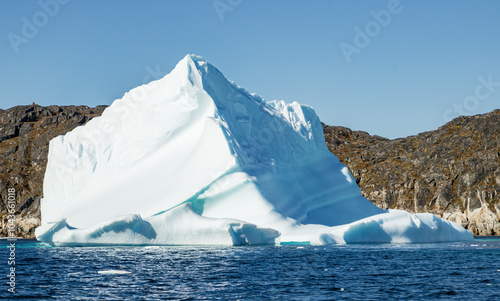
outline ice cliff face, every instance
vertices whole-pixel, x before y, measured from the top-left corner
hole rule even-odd
[[[456,224],[427,215],[412,215],[403,211],[387,212],[376,207],[363,197],[351,174],[326,147],[321,124],[312,108],[295,103],[289,104],[282,101],[267,102],[229,81],[214,67],[198,56],[188,55],[164,78],[131,90],[105,110],[103,115],[50,142],[49,159],[44,182],[44,198],[41,203],[42,225],[36,232],[37,238],[53,245],[107,244],[269,244],[292,242],[315,243],[376,242],[428,242],[472,239],[472,235]]]

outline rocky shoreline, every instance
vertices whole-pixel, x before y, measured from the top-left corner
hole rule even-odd
[[[474,234],[479,236],[500,235],[500,110],[495,110],[486,114],[456,118],[438,129],[405,138],[391,140],[342,127],[324,125],[325,140],[329,148],[350,170],[361,189],[364,196],[382,209],[402,209],[411,212],[429,212],[462,225]]]
[[[350,169],[365,197],[381,208],[402,209],[412,212],[429,212],[461,224],[475,235],[500,235],[500,109],[483,115],[456,118],[437,130],[401,139],[391,140],[342,127],[323,125],[327,147]],[[106,106],[92,108],[84,106],[54,106],[44,107],[33,104],[29,106],[19,106],[6,110],[0,110],[0,204],[1,229],[0,236],[6,236],[8,212],[7,202],[9,189],[16,189],[16,235],[28,238],[34,238],[34,229],[40,224],[40,201],[43,191],[43,181],[47,160],[49,141],[58,135],[62,135],[102,114]]]

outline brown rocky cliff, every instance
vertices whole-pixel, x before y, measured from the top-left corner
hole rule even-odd
[[[84,106],[57,106],[43,107],[36,105],[29,106],[19,106],[6,110],[0,110],[0,215],[2,222],[0,226],[0,236],[7,236],[6,230],[7,218],[7,203],[8,189],[15,188],[16,192],[16,234],[23,237],[34,238],[34,229],[40,224],[40,201],[43,189],[43,182],[47,161],[49,141],[59,135],[63,135],[78,126],[84,124],[94,117],[101,115],[106,106],[91,108]]]
[[[487,114],[471,117],[459,117],[437,130],[401,139],[391,140],[342,127],[324,126],[325,139],[330,150],[348,167],[360,186],[363,195],[382,208],[396,208],[416,212],[429,212],[460,223],[477,235],[500,235],[500,203],[499,199],[500,185],[499,151],[500,136],[500,109]],[[34,238],[34,230],[40,223],[40,200],[42,196],[43,181],[47,160],[49,141],[58,135],[62,135],[102,114],[106,106],[91,108],[83,106],[43,107],[34,105],[22,106],[0,111],[0,216],[2,220],[0,235],[6,236],[5,228],[7,216],[7,189],[15,187],[17,196],[17,235]]]
[[[436,130],[405,138],[391,140],[342,127],[323,125],[327,146],[350,170],[361,189],[364,196],[383,209],[402,209],[412,212],[429,212],[462,225],[476,235],[500,235],[500,109],[486,114],[467,117],[458,117]]]

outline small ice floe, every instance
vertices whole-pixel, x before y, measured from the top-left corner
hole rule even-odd
[[[98,274],[107,274],[105,275],[114,274],[130,274],[131,272],[123,270],[101,270],[103,271],[98,271]]]

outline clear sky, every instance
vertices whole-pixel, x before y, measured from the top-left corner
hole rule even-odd
[[[0,109],[35,103],[42,105],[89,105],[110,104],[132,88],[167,74],[188,52],[201,55],[224,73],[227,78],[268,100],[277,99],[300,102],[314,107],[322,121],[330,125],[341,125],[390,138],[403,137],[435,129],[459,114],[474,115],[500,108],[500,1],[430,0],[332,1],[256,0],[113,1],[91,0],[0,0]]]

